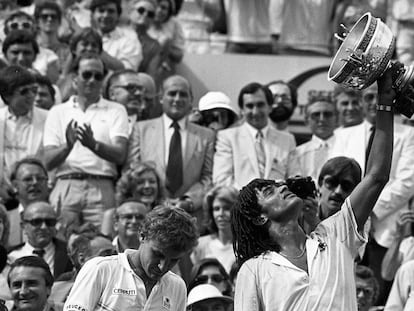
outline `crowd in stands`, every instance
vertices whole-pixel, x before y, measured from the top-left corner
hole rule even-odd
[[[210,90],[195,103],[191,78],[176,74],[176,67],[188,53],[235,53],[333,56],[338,46],[334,33],[341,31],[341,22],[348,30],[367,11],[384,20],[396,34],[396,59],[407,63],[414,60],[414,0],[259,0],[16,0],[0,0],[0,279],[0,311],[15,310],[164,310],[234,311],[236,286],[248,289],[256,285],[245,270],[238,274],[244,259],[235,235],[249,228],[236,221],[245,217],[258,227],[267,224],[267,219],[248,210],[258,202],[242,200],[250,195],[260,199],[268,190],[262,185],[242,197],[247,185],[256,178],[289,182],[293,176],[311,176],[317,190],[302,199],[304,207],[298,216],[299,227],[308,235],[347,205],[346,200],[369,170],[368,159],[375,133],[380,90],[376,83],[364,90],[347,89],[341,86],[309,94],[305,108],[305,123],[312,135],[304,144],[290,131],[289,122],[298,104],[297,87],[277,77],[265,84],[249,81],[239,90],[236,104],[221,90]],[[350,277],[360,311],[377,310],[414,310],[414,210],[414,129],[395,115],[392,161],[389,178],[352,250],[354,267]],[[280,253],[278,260],[290,261],[300,268],[302,254]],[[241,216],[234,212],[235,206],[241,206]],[[302,289],[310,284],[304,279]]]

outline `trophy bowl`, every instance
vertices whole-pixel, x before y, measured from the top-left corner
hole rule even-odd
[[[327,79],[351,88],[360,89],[366,88],[378,79],[388,67],[395,48],[395,38],[389,28],[378,18],[373,17],[370,13],[366,13],[359,19],[349,32],[345,32],[343,37],[337,36],[337,38],[343,41],[330,66]]]

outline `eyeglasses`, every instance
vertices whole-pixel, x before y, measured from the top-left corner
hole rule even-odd
[[[142,14],[146,13],[147,17],[152,19],[153,18],[155,17],[155,11],[153,11],[149,10],[144,7],[140,7],[135,10],[141,15],[144,15]]]
[[[146,217],[145,216],[141,214],[131,213],[127,213],[123,214],[119,214],[118,217],[120,219],[131,221],[135,218],[137,220],[142,220]]]
[[[58,16],[55,14],[40,14],[40,19],[44,21],[46,21],[50,18],[53,22],[54,21],[58,20]]]
[[[220,274],[213,274],[209,275],[202,275],[198,276],[195,280],[197,283],[204,284],[208,282],[210,280],[213,282],[218,283],[223,282],[225,279],[225,277]]]
[[[28,22],[18,23],[19,22],[14,22],[9,24],[8,28],[12,30],[25,29],[31,29],[32,27],[32,23]]]
[[[341,185],[342,190],[346,192],[350,192],[354,189],[355,185],[355,184],[349,181],[345,180],[340,180],[336,177],[330,176],[328,175],[323,178],[323,184],[327,189],[332,190],[337,188],[339,184],[340,185]]]
[[[28,176],[22,179],[18,180],[19,181],[23,182],[24,184],[28,185],[32,183],[40,182],[44,182],[48,180],[49,179],[45,176],[38,176],[32,175],[34,176]]]
[[[27,86],[16,90],[16,93],[20,95],[21,96],[28,96],[29,94],[32,95],[36,95],[38,87],[36,86]]]
[[[310,114],[310,119],[315,120],[313,121],[320,120],[322,116],[323,120],[324,119],[332,118],[334,116],[334,112],[332,111],[323,111],[319,112],[314,112]]]
[[[52,218],[35,218],[28,220],[26,219],[22,220],[26,223],[30,223],[29,224],[35,227],[41,227],[44,222],[48,227],[53,227],[56,225],[57,221],[56,219]]]
[[[86,81],[91,79],[93,76],[95,81],[102,81],[104,79],[104,75],[102,73],[89,71],[83,71],[81,74],[82,79]]]
[[[112,87],[117,88],[121,88],[127,91],[131,94],[135,94],[138,91],[144,91],[144,87],[140,85],[134,84],[128,84],[126,85],[115,85]]]

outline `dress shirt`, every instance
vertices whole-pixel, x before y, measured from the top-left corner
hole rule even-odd
[[[260,129],[260,130],[252,126],[248,123],[246,121],[247,128],[252,137],[254,142],[256,141],[258,132],[261,131],[263,135],[263,143],[265,147],[266,154],[268,153],[268,149],[267,147],[269,142],[267,142],[266,137],[267,139],[267,134],[269,130],[269,124],[267,124],[264,128]]]
[[[9,253],[8,258],[9,263],[13,262],[17,259],[26,256],[32,256],[34,255],[33,251],[35,248],[27,242],[22,246],[22,247],[13,251]],[[52,242],[47,245],[47,246],[43,248],[45,251],[43,258],[49,266],[52,273],[53,275],[54,267],[55,250],[55,246]]]
[[[174,121],[165,114],[163,114],[164,130],[165,153],[165,161],[166,165],[168,163],[169,155],[169,148],[171,140],[171,138],[174,132],[174,128],[171,126]],[[182,152],[183,156],[185,154],[185,150],[187,139],[188,132],[187,127],[187,118],[185,117],[177,121],[180,127],[181,143]]]

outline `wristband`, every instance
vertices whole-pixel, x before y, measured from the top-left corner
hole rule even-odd
[[[94,148],[94,151],[97,152],[99,151],[99,142],[96,141]]]
[[[378,105],[377,103],[376,107],[377,111],[384,111],[391,112],[393,109],[393,107],[389,105]]]

